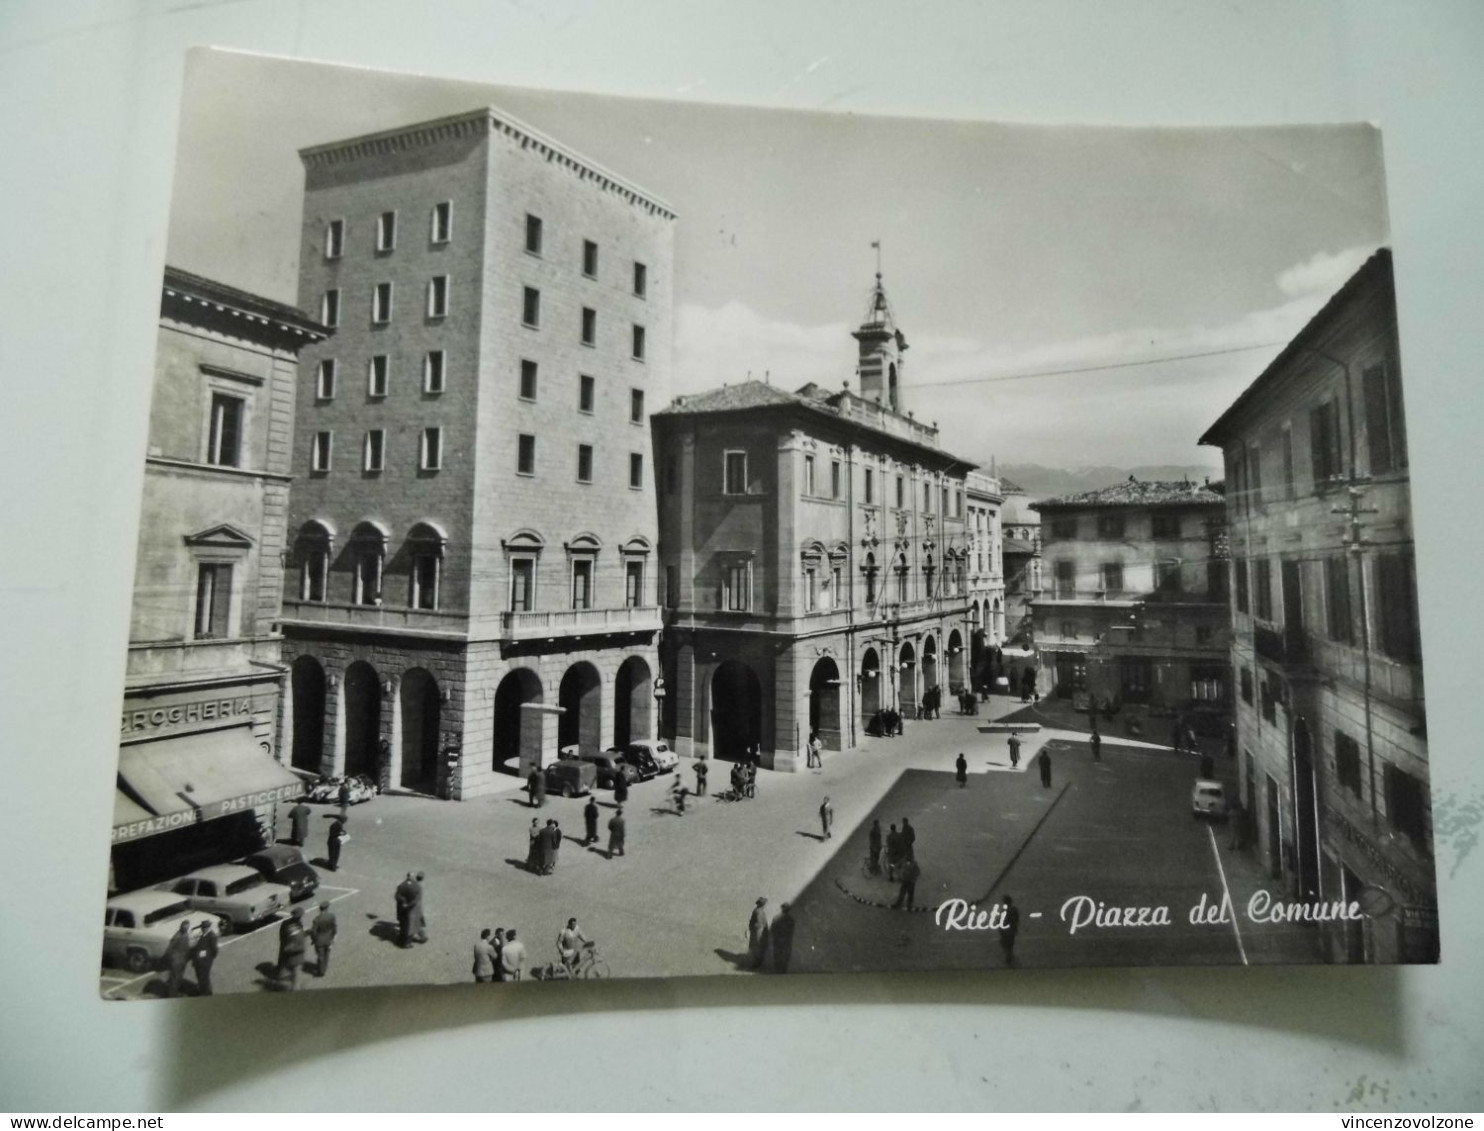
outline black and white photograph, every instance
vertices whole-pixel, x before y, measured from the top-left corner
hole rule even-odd
[[[116,1000],[454,983],[951,970],[1009,978],[1032,968],[1433,964],[1441,949],[1409,465],[1406,383],[1380,127],[1364,124],[1150,128],[1053,126],[779,110],[536,90],[200,49],[187,62],[153,371],[136,377],[149,411],[102,937],[101,996]]]

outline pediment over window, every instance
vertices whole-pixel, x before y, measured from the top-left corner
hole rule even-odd
[[[414,524],[409,531],[408,540],[425,543],[435,543],[441,547],[448,543],[448,536],[445,528],[440,524],[424,519]]]
[[[652,553],[652,546],[649,540],[640,535],[635,535],[626,540],[620,548],[621,552],[626,555],[646,555]]]
[[[586,553],[596,553],[602,546],[602,541],[594,534],[585,532],[577,535],[565,543],[565,547],[569,552]]]
[[[826,554],[826,549],[824,545],[821,541],[814,539],[805,541],[801,550],[801,555],[805,558],[823,558]]]
[[[231,524],[220,524],[190,535],[184,538],[186,544],[195,547],[209,547],[223,549],[245,550],[251,548],[255,543],[249,535]]]
[[[538,552],[544,548],[546,544],[544,538],[537,532],[528,528],[518,530],[502,540],[502,547],[507,551],[517,551]]]

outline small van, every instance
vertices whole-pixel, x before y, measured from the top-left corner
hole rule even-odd
[[[547,792],[569,798],[589,794],[597,780],[598,768],[590,762],[574,759],[562,758],[548,765],[543,771]]]

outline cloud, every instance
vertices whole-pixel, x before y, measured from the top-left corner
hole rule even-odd
[[[1277,285],[1284,294],[1293,297],[1321,293],[1327,298],[1348,280],[1375,250],[1373,245],[1347,249],[1335,254],[1319,252],[1305,262],[1289,268],[1278,275]]]

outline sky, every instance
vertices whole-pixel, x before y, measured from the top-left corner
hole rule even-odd
[[[192,55],[183,103],[167,257],[169,263],[281,301],[296,302],[303,174],[298,148],[495,104],[668,201],[677,210],[674,392],[687,393],[763,375],[779,386],[854,384],[855,328],[867,311],[879,240],[886,293],[909,346],[903,373],[905,407],[940,426],[943,446],[971,461],[1062,466],[1175,464],[1219,470],[1219,456],[1195,440],[1388,235],[1380,132],[1365,124],[1207,129],[1052,127],[771,110],[531,90],[201,50]]]

